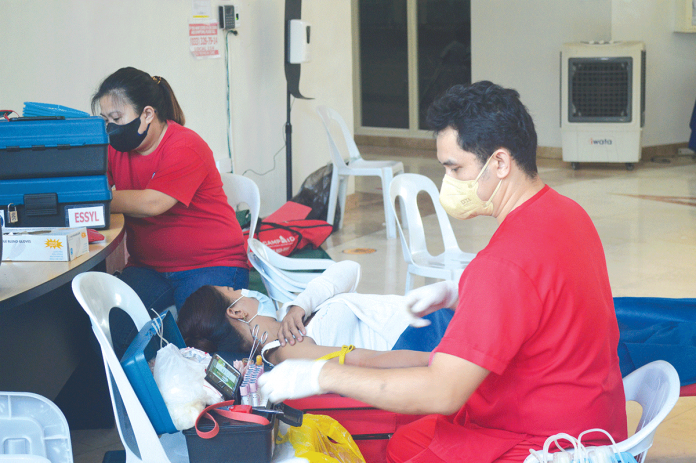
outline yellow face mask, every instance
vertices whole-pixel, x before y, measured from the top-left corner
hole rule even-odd
[[[446,212],[453,217],[462,220],[482,215],[492,215],[493,209],[492,201],[501,184],[501,179],[487,202],[480,199],[477,193],[479,179],[487,167],[492,157],[492,155],[486,162],[475,180],[462,181],[446,175],[444,176],[440,192],[439,200]]]

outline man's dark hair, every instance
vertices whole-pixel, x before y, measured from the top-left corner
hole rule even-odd
[[[533,178],[537,176],[536,156],[537,137],[533,121],[526,108],[521,102],[519,93],[513,89],[507,89],[487,81],[481,81],[468,86],[456,85],[447,90],[444,95],[432,103],[427,113],[427,122],[436,135],[449,127],[457,131],[459,146],[464,150],[475,154],[482,165],[499,147],[509,150],[514,160],[528,177]]]

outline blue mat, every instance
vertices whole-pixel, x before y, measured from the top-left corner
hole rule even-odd
[[[430,325],[422,328],[407,327],[391,350],[408,350],[426,352],[430,352],[435,349],[441,340],[452,317],[453,317],[454,311],[450,309],[441,309],[422,318],[432,321]]]
[[[620,339],[618,351],[622,376],[625,376],[639,367],[658,359],[665,360],[674,366],[679,375],[681,386],[696,383],[696,299],[643,298],[633,297],[613,298],[620,331]]]

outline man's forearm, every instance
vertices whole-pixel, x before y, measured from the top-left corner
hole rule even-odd
[[[357,349],[346,356],[346,364],[371,368],[398,368],[427,366],[428,364],[430,353],[406,350],[386,351],[378,351],[363,349]]]
[[[433,355],[431,364],[426,367],[384,369],[356,367],[320,360],[292,359],[284,361],[259,379],[262,392],[272,401],[277,403],[289,399],[294,399],[322,393],[332,392],[353,398],[380,408],[397,412],[413,414],[425,414],[434,413],[448,415],[460,410],[472,394],[490,372],[486,369],[464,359],[449,354],[438,352]]]
[[[372,368],[397,368],[423,366],[428,366],[430,353],[406,350],[388,351],[380,351],[358,348],[346,354],[345,359],[346,365],[351,365]],[[316,345],[313,339],[307,338],[301,343],[289,344],[283,347],[272,348],[265,354],[270,362],[277,364],[285,360],[295,358],[317,359],[325,355],[340,351],[341,347],[321,346]]]
[[[420,367],[389,369],[365,368],[327,363],[323,368],[319,376],[319,384],[322,390],[341,394],[370,404],[379,408],[402,413],[415,414],[438,413],[448,415],[460,409],[487,375],[488,371],[472,363],[444,354],[437,354],[430,366]]]
[[[350,366],[327,363],[323,368],[319,378],[319,383],[322,389],[359,400],[379,408],[400,413],[415,414],[446,413],[450,411],[439,408],[439,402],[428,389],[429,367],[419,367],[400,369],[389,369],[361,368]]]

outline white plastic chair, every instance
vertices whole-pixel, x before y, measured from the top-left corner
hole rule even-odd
[[[260,211],[260,193],[257,184],[252,180],[241,175],[230,173],[220,173],[223,184],[223,189],[228,199],[228,202],[235,211],[240,204],[246,204],[249,208],[251,217],[249,237],[253,238]]]
[[[676,369],[666,361],[658,360],[638,368],[623,379],[626,401],[635,401],[642,406],[642,414],[634,435],[623,441],[616,443],[618,452],[627,452],[634,456],[638,463],[644,463],[649,449],[652,445],[657,428],[670,412],[679,398],[680,382]],[[524,463],[538,463],[532,454],[525,459]],[[551,453],[549,460],[553,457]]]
[[[33,393],[21,392],[0,392],[0,454],[0,462],[17,463],[23,462],[30,463],[73,463],[73,456],[69,426],[63,413],[53,402],[42,396]]]
[[[387,238],[396,238],[395,219],[392,209],[387,205],[389,198],[389,185],[394,177],[404,172],[404,165],[398,161],[370,161],[362,159],[355,142],[345,122],[339,114],[331,108],[324,106],[318,106],[317,110],[327,134],[333,168],[327,216],[326,221],[333,225],[337,201],[339,199],[342,216],[338,226],[342,229],[345,209],[347,181],[350,176],[377,176],[381,178]],[[340,128],[350,156],[347,165],[330,130],[332,121],[336,122]]]
[[[657,360],[641,367],[632,372],[623,379],[626,401],[635,401],[641,405],[642,413],[634,435],[617,444],[619,451],[631,453],[636,459],[638,463],[644,462],[648,451],[652,444],[658,426],[670,412],[679,398],[680,382],[676,369],[668,362],[661,360]]]
[[[295,286],[289,286],[276,282],[269,274],[266,270],[263,262],[255,255],[250,253],[248,256],[249,261],[259,274],[266,289],[268,295],[274,303],[276,310],[279,310],[282,304],[288,302],[294,298],[294,294],[301,292],[302,288]]]
[[[278,310],[281,304],[293,300],[296,294],[306,289],[307,283],[318,276],[330,266],[334,264],[334,260],[310,258],[305,259],[285,257],[277,253],[257,239],[249,238],[248,243],[249,247],[248,258],[252,265],[259,273],[270,297],[274,302]]]
[[[401,240],[403,256],[408,265],[405,292],[411,291],[413,284],[413,276],[417,275],[429,278],[445,279],[457,281],[466,266],[477,254],[462,251],[459,247],[447,214],[439,201],[439,192],[434,182],[427,177],[417,174],[408,173],[399,175],[393,179],[390,188],[390,206],[395,217]],[[441,254],[434,256],[428,252],[423,224],[417,201],[418,195],[422,190],[430,196],[433,203],[440,228],[445,250]],[[403,228],[396,215],[395,202],[399,198],[402,220],[406,223]],[[408,228],[408,242],[404,232],[404,228]]]
[[[138,399],[113,349],[109,325],[109,313],[112,308],[119,307],[131,316],[138,330],[142,329],[151,319],[138,296],[128,285],[112,275],[99,272],[86,272],[75,277],[72,282],[73,293],[78,301],[89,317],[95,335],[100,345],[119,434],[126,453],[126,462],[171,463],[146,413]]]

